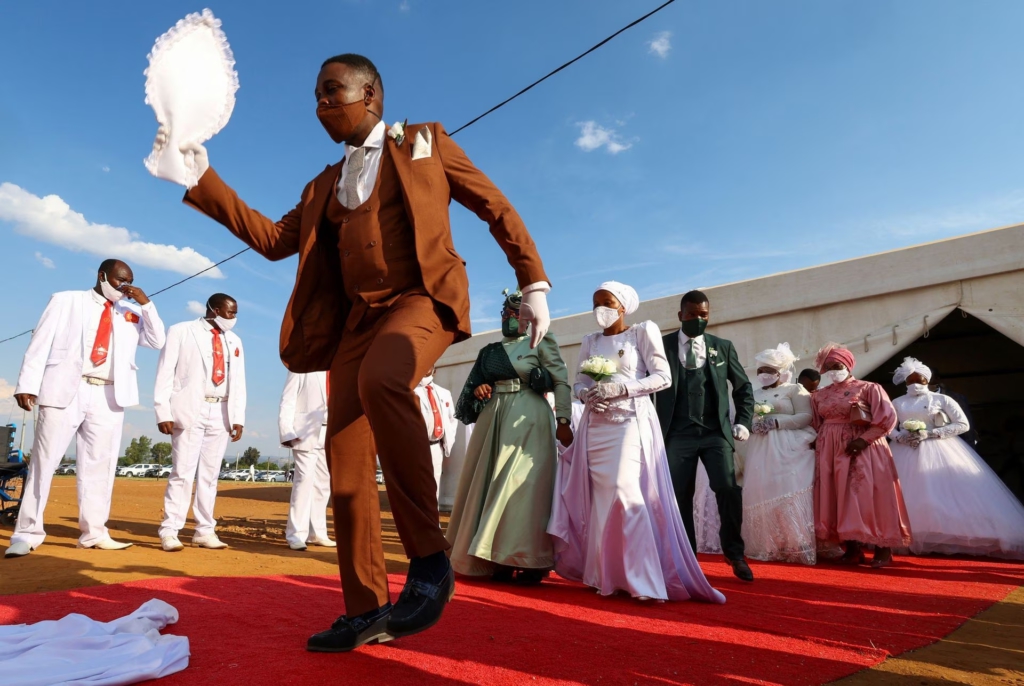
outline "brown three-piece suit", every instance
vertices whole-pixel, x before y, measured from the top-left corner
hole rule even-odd
[[[331,474],[337,554],[348,617],[368,612],[389,602],[375,473],[377,454],[384,474],[388,497],[400,538],[409,558],[429,555],[449,548],[440,528],[430,449],[414,388],[450,344],[470,337],[468,282],[465,264],[453,247],[448,210],[452,198],[485,221],[514,269],[520,286],[548,281],[535,246],[522,220],[506,198],[436,123],[409,125],[401,145],[388,135],[382,151],[378,179],[368,200],[352,210],[339,203],[336,189],[343,163],[329,166],[305,187],[299,204],[277,223],[248,207],[210,168],[183,201],[220,223],[263,256],[275,261],[299,253],[296,281],[281,327],[280,356],[286,367],[296,373],[330,370],[332,392],[329,399],[327,456]],[[422,127],[430,130],[433,145],[429,156],[413,160],[413,138]]]

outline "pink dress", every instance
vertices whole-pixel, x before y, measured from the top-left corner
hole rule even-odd
[[[908,547],[911,541],[911,529],[898,477],[886,436],[897,425],[896,411],[884,390],[877,384],[850,378],[844,382],[821,388],[812,395],[813,425],[817,431],[816,448],[817,472],[815,482],[815,533],[818,540],[836,543],[850,540],[883,547]],[[866,427],[855,426],[850,421],[851,406],[859,401],[868,408],[872,423]],[[859,436],[870,444],[854,461],[846,452],[847,443]]]

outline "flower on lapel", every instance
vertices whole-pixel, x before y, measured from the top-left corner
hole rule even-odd
[[[234,356],[237,357],[241,356],[240,355],[240,351],[239,348],[236,348],[234,352]]]
[[[138,323],[140,320],[139,316],[129,310],[128,312],[125,312],[125,320],[130,323]]]
[[[709,357],[712,358],[716,358],[718,354],[718,353],[717,349],[709,347],[708,352]]]
[[[401,146],[405,139],[408,120],[407,119],[403,122],[395,122],[386,134],[395,141],[397,146]]]

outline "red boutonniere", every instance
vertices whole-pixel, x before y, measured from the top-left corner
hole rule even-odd
[[[240,356],[240,352],[238,348],[236,348],[234,354],[235,357],[239,357]]]
[[[129,310],[128,312],[125,312],[125,320],[130,323],[137,323],[140,321],[140,317]]]

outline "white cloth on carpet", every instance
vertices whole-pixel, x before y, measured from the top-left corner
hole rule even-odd
[[[160,678],[181,671],[188,666],[190,653],[188,637],[159,634],[160,630],[178,621],[178,612],[174,607],[158,599],[151,599],[130,614],[110,622],[100,622],[80,614],[70,614],[61,619],[0,627],[0,681],[7,686],[50,686],[54,684],[81,684],[91,686],[116,686]]]
[[[968,421],[959,405],[949,396],[928,392],[920,395],[904,395],[892,401],[898,416],[897,429],[893,430],[891,449],[914,534],[910,550],[917,554],[931,553],[983,555],[1024,560],[1024,506],[982,458],[957,435],[969,429]],[[938,435],[921,441],[918,447],[899,441],[906,431],[900,427],[906,420],[918,420],[925,424],[929,433]],[[948,417],[950,423],[935,427],[935,419],[940,411]]]

